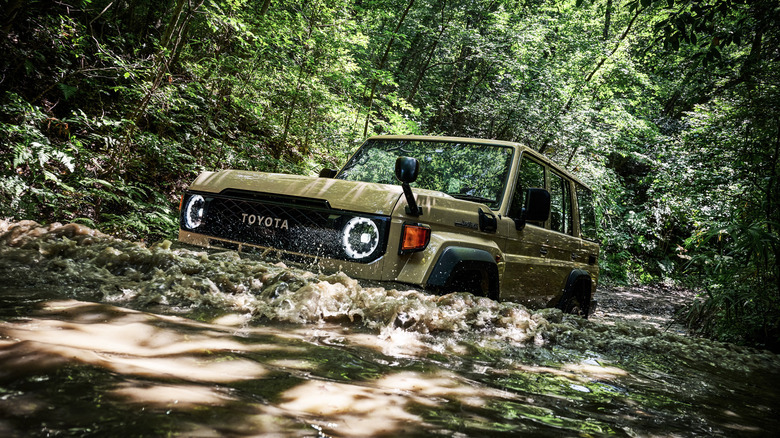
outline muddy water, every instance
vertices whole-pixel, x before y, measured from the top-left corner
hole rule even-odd
[[[624,325],[608,326],[546,310],[534,312],[512,303],[499,303],[462,294],[437,297],[410,290],[365,286],[342,274],[322,273],[229,252],[207,252],[163,243],[149,247],[104,236],[89,229],[72,225],[40,228],[34,223],[0,225],[0,436],[517,436],[765,436],[778,431],[780,360],[773,354],[665,333],[651,327]]]

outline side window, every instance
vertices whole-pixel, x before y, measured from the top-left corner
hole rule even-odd
[[[597,239],[597,225],[596,223],[593,196],[592,192],[588,189],[582,186],[578,185],[576,191],[577,199],[579,210],[581,234],[583,238],[593,240]]]
[[[550,220],[550,227],[552,230],[567,234],[572,234],[572,215],[570,189],[569,182],[561,176],[551,171],[550,178],[551,211]]]
[[[520,218],[522,208],[525,201],[525,190],[528,188],[545,188],[544,175],[544,168],[541,164],[523,156],[518,172],[518,177],[517,182],[508,214],[510,218]]]

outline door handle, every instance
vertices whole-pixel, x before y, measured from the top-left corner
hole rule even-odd
[[[540,254],[543,255],[547,255],[548,253],[548,252],[547,248],[540,248]]]

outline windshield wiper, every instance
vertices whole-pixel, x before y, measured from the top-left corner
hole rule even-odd
[[[465,200],[475,202],[480,202],[484,203],[489,204],[495,203],[495,199],[491,199],[479,196],[459,193],[447,193],[451,196],[457,199]]]

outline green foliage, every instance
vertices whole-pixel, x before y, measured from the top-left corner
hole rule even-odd
[[[760,343],[778,348],[780,333],[780,271],[778,264],[780,241],[777,230],[780,225],[780,188],[776,183],[779,170],[780,116],[777,106],[766,105],[767,99],[778,98],[777,90],[770,87],[744,96],[733,95],[726,101],[715,100],[709,104],[698,107],[692,118],[686,138],[689,145],[708,145],[709,159],[702,164],[707,167],[690,172],[691,187],[699,188],[698,201],[693,206],[694,231],[685,242],[686,250],[691,253],[688,271],[700,274],[696,277],[708,292],[705,304],[692,308],[688,316],[689,323],[704,333],[751,343]],[[695,198],[687,189],[681,192]]]
[[[67,131],[67,125],[57,120],[46,116],[40,109],[26,103],[17,95],[7,91],[0,105],[0,110],[13,118],[9,123],[0,123],[0,144],[8,145],[7,149],[0,151],[0,166],[8,171],[0,176],[0,215],[13,216],[14,211],[36,211],[42,206],[51,207],[63,196],[60,192],[73,190],[61,177],[74,171],[73,157],[67,152],[73,146],[60,147],[54,146],[42,130]]]
[[[780,317],[780,273],[777,262],[780,246],[778,227],[780,220],[780,189],[777,183],[780,156],[779,60],[771,48],[777,47],[780,37],[776,24],[780,18],[780,9],[770,2],[715,2],[680,3],[658,14],[655,28],[665,48],[654,55],[669,58],[664,70],[679,72],[679,80],[670,82],[664,116],[668,121],[665,128],[673,140],[659,148],[663,162],[661,177],[655,180],[648,191],[661,199],[672,214],[663,222],[671,224],[674,252],[686,263],[682,267],[689,284],[705,289],[703,300],[689,308],[688,323],[705,334],[729,340],[780,348],[778,324]]]

